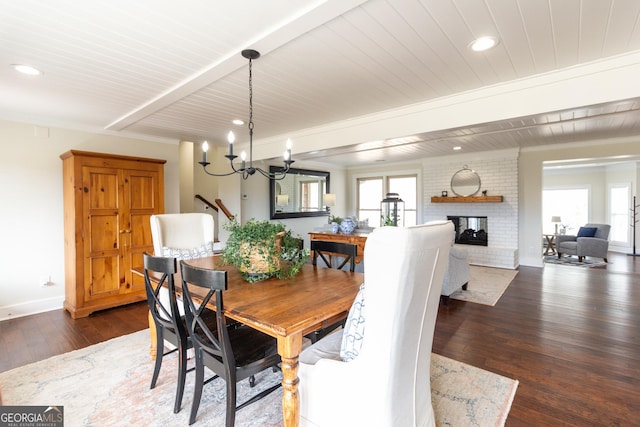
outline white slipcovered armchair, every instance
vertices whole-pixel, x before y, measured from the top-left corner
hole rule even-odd
[[[299,363],[300,425],[329,427],[348,426],[435,426],[431,400],[430,373],[432,342],[442,283],[448,261],[453,225],[448,221],[439,221],[413,227],[382,227],[372,232],[365,247],[365,285],[354,302],[345,329],[322,339],[301,353]]]

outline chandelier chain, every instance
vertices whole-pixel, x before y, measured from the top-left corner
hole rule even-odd
[[[253,129],[254,125],[253,120],[253,99],[252,76],[252,61],[253,60],[249,59],[249,120],[248,127],[251,135],[253,133]]]
[[[248,166],[246,166],[244,152],[241,157],[242,159],[241,168],[237,169],[233,162],[238,156],[233,154],[233,132],[228,133],[230,134],[229,154],[224,156],[229,160],[231,171],[227,173],[218,174],[207,171],[207,167],[210,163],[206,160],[206,148],[203,148],[203,161],[198,162],[203,168],[205,173],[212,176],[228,176],[236,173],[241,175],[244,180],[250,176],[258,172],[265,177],[272,180],[280,180],[284,178],[289,170],[292,163],[295,162],[291,158],[290,140],[288,144],[284,159],[284,166],[280,172],[269,172],[258,167],[253,168],[253,132],[254,128],[253,115],[253,88],[252,65],[253,59],[259,58],[260,53],[254,50],[243,50],[242,55],[249,60],[249,120],[248,124],[249,136],[249,153]]]

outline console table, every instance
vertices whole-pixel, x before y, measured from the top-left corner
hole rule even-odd
[[[354,262],[359,263],[362,261],[364,254],[364,248],[368,234],[369,233],[360,233],[344,234],[325,232],[309,232],[310,241],[316,240],[323,241],[333,241],[345,243],[356,244],[358,247],[358,252]]]

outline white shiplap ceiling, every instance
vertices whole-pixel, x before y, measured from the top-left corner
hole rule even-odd
[[[640,51],[640,0],[340,0],[295,2],[284,0],[185,0],[180,2],[149,0],[0,0],[0,118],[44,125],[96,130],[155,139],[203,141],[222,144],[234,118],[248,119],[248,66],[240,51],[248,47],[259,50],[263,56],[254,63],[254,114],[256,138],[269,138],[475,90]],[[465,152],[470,152],[637,135],[640,128],[640,93],[594,105],[569,104],[567,108],[530,115],[408,134],[399,129],[393,138],[296,153],[296,157],[348,166],[384,159],[388,161],[452,154],[452,146],[462,146]],[[472,53],[467,47],[474,38],[485,35],[499,37],[499,46],[485,53]],[[8,65],[19,63],[31,64],[45,73],[40,77],[19,75]]]

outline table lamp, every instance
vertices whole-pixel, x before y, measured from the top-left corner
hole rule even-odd
[[[336,204],[336,195],[332,193],[326,193],[324,194],[323,195],[323,205],[326,206],[327,211],[328,215],[328,222],[331,223],[330,207],[335,206]]]
[[[555,233],[557,236],[558,232],[558,224],[561,223],[561,217],[559,216],[553,216],[552,215],[551,222],[555,224]]]

